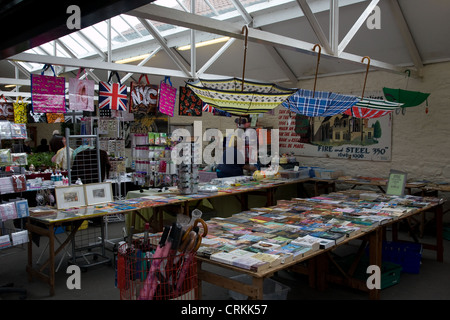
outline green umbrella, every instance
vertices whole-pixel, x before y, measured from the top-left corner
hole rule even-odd
[[[384,87],[383,90],[385,97],[388,101],[395,102],[403,103],[402,107],[412,107],[417,106],[423,103],[427,99],[430,94],[428,93],[424,93],[416,91],[411,91],[400,89],[396,89],[388,88]]]

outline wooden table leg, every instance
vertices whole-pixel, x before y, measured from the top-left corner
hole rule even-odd
[[[316,284],[318,291],[322,291],[326,290],[327,286],[327,275],[329,271],[329,261],[327,255],[323,253],[323,254],[318,255],[313,259],[316,259]]]
[[[55,236],[54,234],[55,230],[55,226],[50,224],[49,229],[49,276],[50,294],[52,297],[55,293],[55,255],[54,244]]]
[[[257,292],[256,296],[254,297],[250,297],[250,298],[258,300],[263,300],[263,286],[264,278],[257,277],[253,277],[252,279],[252,283],[255,288],[256,288]]]
[[[28,261],[26,269],[27,271],[28,277],[28,281],[32,281],[32,273],[28,270],[31,270],[33,264],[32,259],[33,253],[32,255],[33,241],[33,233],[30,231],[28,231]],[[28,217],[27,222],[27,224],[30,224],[30,221]]]
[[[197,283],[198,281],[197,288],[196,299],[199,300],[203,299],[202,298],[202,281],[199,276],[198,278],[197,276]],[[197,259],[197,273],[198,275],[201,271],[202,267],[202,261],[198,261]]]
[[[444,249],[443,244],[443,206],[444,205],[440,204],[435,209],[436,230],[436,245],[437,257],[437,261],[442,262],[443,262],[443,253]]]
[[[382,260],[382,228],[377,228],[373,231],[369,233],[369,261],[370,265],[374,265],[378,266],[381,270]],[[379,300],[380,298],[381,289],[374,288],[369,291],[369,298],[372,300]],[[381,277],[381,271],[379,276]]]

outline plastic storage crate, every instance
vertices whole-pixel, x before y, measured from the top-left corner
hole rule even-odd
[[[447,240],[450,240],[450,224],[444,224],[443,231],[443,238]]]
[[[287,295],[290,289],[291,288],[270,278],[265,278],[263,284],[263,300],[287,300]],[[252,284],[252,277],[244,274],[240,275],[234,276],[230,278],[246,284]],[[230,290],[229,291],[229,295],[235,300],[247,300],[249,296]]]
[[[398,264],[402,266],[402,272],[409,273],[419,273],[420,269],[422,253],[422,245],[418,243],[408,242],[402,242],[384,241],[382,248],[382,260]]]
[[[318,168],[320,169],[315,169],[315,176],[316,178],[325,179],[336,179],[343,175],[343,171],[341,170],[336,170],[326,169]]]
[[[402,266],[391,262],[383,261],[381,267],[381,278],[380,289],[384,289],[399,283],[402,269]],[[369,259],[363,255],[356,268],[353,276],[357,279],[361,280],[366,281],[369,275],[367,272],[367,268],[369,265]],[[355,258],[355,254],[351,254],[346,256],[337,258],[336,261],[344,270],[348,270],[352,264]],[[336,274],[337,270],[334,271]]]

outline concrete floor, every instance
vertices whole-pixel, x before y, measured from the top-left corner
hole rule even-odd
[[[81,274],[81,289],[68,289],[66,283],[69,276],[66,272],[68,265],[68,254],[59,254],[56,259],[57,265],[61,262],[56,277],[55,295],[49,296],[49,286],[38,278],[29,283],[25,268],[27,261],[27,245],[0,251],[0,284],[13,283],[15,287],[26,289],[27,293],[26,300],[120,300],[119,291],[115,286],[115,270],[112,264],[103,264],[85,269]],[[398,283],[381,291],[381,300],[450,300],[450,241],[444,239],[445,255],[443,264],[436,261],[435,251],[423,250],[419,274],[412,274],[402,273]],[[281,271],[272,278],[290,288],[287,295],[287,300],[368,300],[368,293],[330,283],[324,292],[308,286],[308,279],[305,275],[297,274],[287,271]],[[204,282],[202,300],[231,300],[228,290],[209,284]],[[125,222],[108,223],[107,239],[116,239],[121,237]],[[37,262],[43,250],[47,250],[46,238],[41,238],[39,247],[33,244],[33,260]],[[17,294],[0,294],[0,300],[16,300],[22,298]],[[343,246],[339,255],[349,251],[356,250],[357,243]],[[431,235],[425,234],[421,240],[432,243],[435,238]],[[221,273],[231,277],[238,273],[221,269]],[[113,259],[113,251],[105,250],[106,256]],[[66,233],[56,235],[61,242],[65,239]],[[206,265],[206,269],[212,270],[216,267]],[[401,237],[407,238],[406,233],[400,232]],[[70,254],[71,246],[66,247]],[[40,262],[45,259],[41,257]]]

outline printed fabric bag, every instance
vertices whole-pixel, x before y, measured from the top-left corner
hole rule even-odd
[[[87,73],[84,68],[79,68],[77,78],[69,78],[69,109],[77,111],[94,111],[94,93],[95,81],[87,79]],[[85,71],[86,79],[80,79],[80,73],[82,69]]]
[[[173,87],[169,77],[165,77],[165,79],[160,83],[159,98],[158,107],[159,105],[159,111],[164,114],[169,115],[167,116],[173,117],[176,100],[177,89]],[[169,83],[166,82],[168,81]]]
[[[0,97],[0,120],[4,120],[13,121],[14,119],[14,114],[13,105],[12,103],[7,101],[5,96],[2,94]]]
[[[62,113],[48,113],[46,114],[47,118],[47,123],[64,123],[65,121],[65,115]]]
[[[157,109],[158,95],[158,85],[151,85],[146,74],[140,76],[138,83],[132,81],[131,85],[130,106],[130,113],[138,113],[143,114],[156,113]],[[142,83],[141,80],[144,75],[147,83]]]
[[[202,116],[203,101],[197,97],[191,89],[187,87],[180,87],[179,98],[179,116]]]
[[[66,113],[65,98],[65,77],[57,77],[52,65],[45,65],[42,70],[40,75],[31,74],[31,86],[32,98],[33,112],[38,113]],[[49,67],[53,72],[54,76],[47,76],[43,74]]]
[[[47,123],[47,120],[46,113],[37,113],[33,112],[33,108],[32,104],[28,104],[26,107],[27,111],[27,122],[30,123]]]
[[[27,103],[23,101],[22,97],[19,96],[13,104],[14,120],[15,123],[20,124],[26,124],[27,122]]]
[[[118,72],[114,71],[115,72],[111,72],[109,78],[107,82],[103,81],[99,82],[99,110],[112,110],[127,111],[128,96],[127,95],[127,86],[121,84]],[[118,83],[111,83],[111,80],[114,73],[118,79]]]

